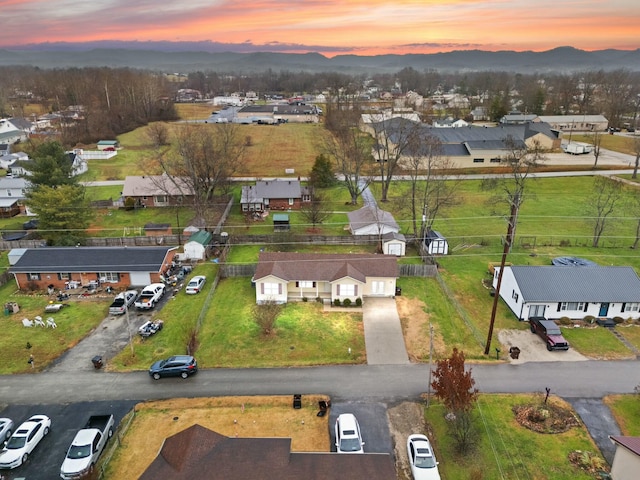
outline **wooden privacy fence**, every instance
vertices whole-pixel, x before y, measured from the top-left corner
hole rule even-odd
[[[399,267],[401,277],[435,277],[437,274],[437,265],[411,264],[401,264]],[[221,264],[220,267],[220,277],[252,277],[255,273],[257,265],[255,264],[231,265]]]

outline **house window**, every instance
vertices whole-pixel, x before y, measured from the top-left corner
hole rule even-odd
[[[311,281],[298,281],[300,282],[296,282],[298,287],[301,288],[314,288],[315,286],[315,282]]]
[[[354,296],[355,294],[355,285],[351,284],[341,284],[339,290],[339,295],[344,296]]]
[[[40,278],[41,278],[39,273],[29,273],[28,276],[29,280],[33,281],[40,280]]]
[[[623,312],[636,312],[639,310],[639,306],[640,304],[636,302],[637,303],[628,303],[624,304]]]
[[[514,289],[512,292],[512,298],[517,302],[518,302],[519,296],[519,295]]]
[[[294,203],[294,199],[293,198],[289,198],[288,200],[288,204],[291,205],[295,204]]]
[[[119,274],[115,272],[100,272],[98,275],[100,282],[107,283],[117,283],[119,280]]]
[[[474,158],[473,161],[473,163],[484,163],[484,158]]]
[[[70,273],[58,273],[58,276],[59,280],[66,280],[66,281],[70,280]]]
[[[501,159],[499,158],[491,158],[490,161],[490,163],[501,163]]]
[[[279,293],[279,284],[277,283],[270,283],[266,282],[264,283],[263,284],[263,293],[266,295],[278,295]]]
[[[563,311],[573,311],[580,310],[580,311],[584,310],[584,302],[563,302],[562,301],[560,310]]]
[[[159,204],[162,203],[166,203],[167,201],[167,197],[164,195],[157,195],[159,196],[155,196],[155,202]]]
[[[302,201],[304,202],[308,202],[311,201],[311,196],[308,194],[304,194],[302,197]]]

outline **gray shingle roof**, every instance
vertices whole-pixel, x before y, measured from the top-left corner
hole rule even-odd
[[[254,276],[255,280],[271,275],[286,281],[334,281],[347,276],[363,282],[369,277],[399,277],[399,271],[396,256],[361,254],[318,254],[275,252],[262,252],[259,257],[259,262]]]
[[[133,271],[160,272],[167,253],[176,247],[45,247],[43,248],[29,248],[9,271],[17,273],[60,272],[68,273],[75,272],[128,272]]]
[[[552,266],[513,266],[504,268],[510,268],[521,290],[522,297],[525,302],[562,302],[566,301],[611,302],[640,302],[640,279],[632,267],[612,267],[596,266],[592,267]]]
[[[241,203],[261,203],[266,199],[287,199],[291,198],[298,199],[302,197],[303,188],[298,180],[272,180],[270,181],[257,181],[255,185],[245,186],[242,187],[242,194]]]
[[[166,175],[158,175],[154,176],[126,176],[122,194],[125,197],[138,197],[143,196],[166,195],[174,196],[185,195],[189,196],[193,195],[193,189],[188,180],[180,177],[175,177],[171,178]]]
[[[374,224],[375,225],[385,225],[399,230],[400,228],[391,213],[380,209],[371,205],[367,205],[357,210],[349,212],[347,214],[352,231]]]

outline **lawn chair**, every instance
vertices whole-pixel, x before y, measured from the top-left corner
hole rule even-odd
[[[46,321],[46,327],[49,328],[57,328],[57,325],[53,317],[49,317]]]
[[[34,319],[34,322],[35,326],[39,326],[44,328],[45,327],[45,323],[43,322],[42,317],[38,316],[37,315]]]
[[[33,327],[34,325],[34,323],[30,320],[28,318],[24,318],[23,320],[22,318],[22,323],[24,327]]]

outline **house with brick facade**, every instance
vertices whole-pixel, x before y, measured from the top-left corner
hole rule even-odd
[[[9,270],[14,275],[18,288],[22,290],[45,290],[50,286],[58,290],[73,288],[90,285],[107,285],[117,289],[133,286],[143,286],[161,281],[161,277],[171,266],[177,247],[44,247],[25,249]]]
[[[265,181],[257,181],[255,185],[242,186],[241,205],[243,212],[259,212],[271,210],[299,210],[303,204],[311,201],[311,195],[309,189],[301,185],[300,181],[294,180],[269,180]]]

